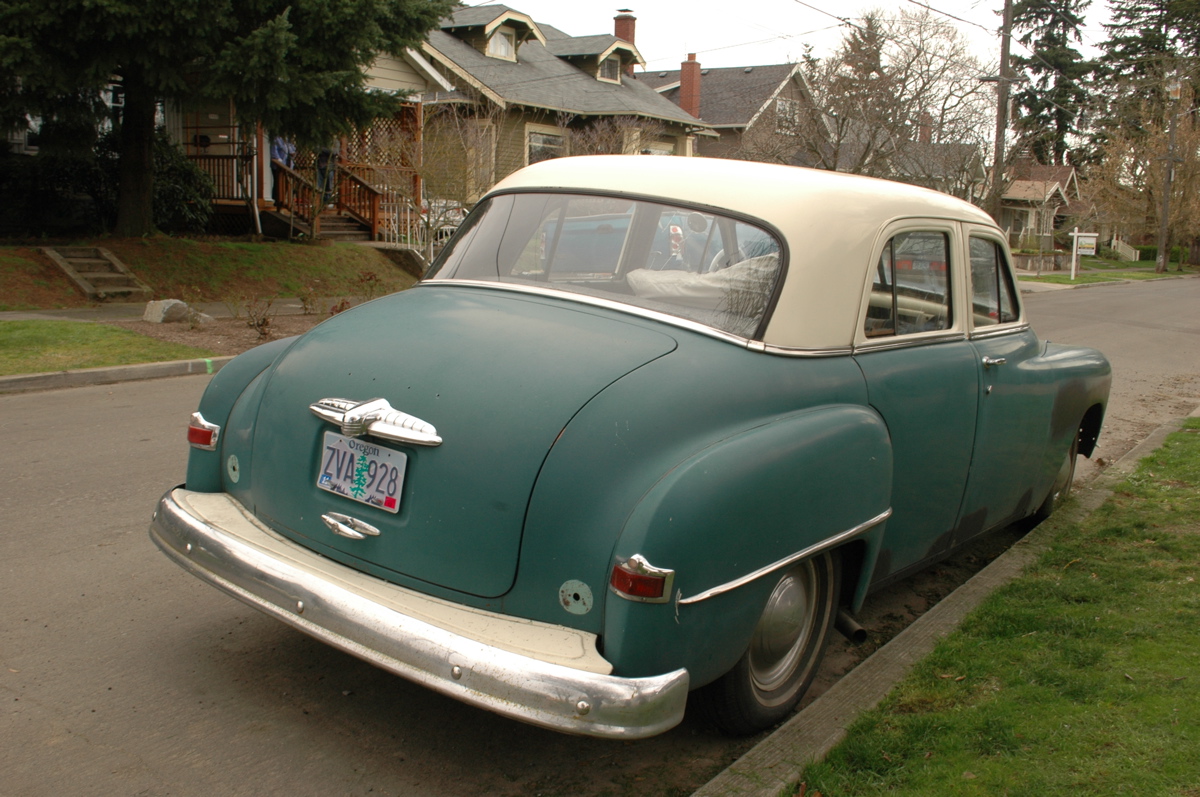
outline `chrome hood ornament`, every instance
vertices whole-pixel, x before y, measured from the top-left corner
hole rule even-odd
[[[339,426],[342,434],[349,437],[357,437],[367,434],[383,439],[424,446],[437,446],[443,443],[434,426],[418,418],[392,408],[386,399],[376,398],[361,402],[340,398],[326,398],[310,405],[310,410],[321,419]]]

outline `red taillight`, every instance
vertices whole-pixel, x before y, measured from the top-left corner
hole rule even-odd
[[[635,555],[629,561],[614,565],[609,583],[615,592],[625,597],[640,601],[659,602],[667,600],[671,582],[674,572],[669,570],[660,570],[649,565],[643,557]]]
[[[199,412],[194,412],[191,417],[187,432],[188,443],[194,447],[206,450],[215,450],[219,436],[220,426],[207,422]]]
[[[212,430],[189,426],[187,434],[188,442],[193,445],[204,447],[211,447],[215,443],[216,433]]]

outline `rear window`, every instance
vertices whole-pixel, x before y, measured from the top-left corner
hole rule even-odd
[[[494,197],[478,207],[434,265],[432,278],[482,280],[543,286],[591,295],[697,322],[743,337],[753,337],[761,326],[781,272],[781,248],[775,236],[759,226],[719,214],[641,200],[591,195],[522,193]]]

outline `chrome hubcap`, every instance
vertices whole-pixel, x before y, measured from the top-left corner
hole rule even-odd
[[[804,562],[794,568],[779,581],[771,595],[751,641],[749,652],[750,675],[756,688],[765,692],[771,692],[781,687],[794,674],[812,633],[814,620],[813,613],[817,604],[816,588],[817,580],[813,564]]]

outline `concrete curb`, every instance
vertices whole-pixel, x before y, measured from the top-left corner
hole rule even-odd
[[[1112,489],[1134,470],[1139,462],[1160,447],[1168,435],[1182,427],[1182,418],[1162,425],[1075,495],[1062,514],[1038,527],[911,624],[907,628],[838,681],[831,688],[697,791],[692,797],[775,797],[798,781],[803,767],[822,758],[845,737],[848,726],[862,713],[876,706],[909,671],[913,665],[931,652],[939,640],[955,630],[963,618],[995,590],[1018,577],[1043,549],[1047,540],[1061,523],[1079,523],[1112,495]],[[1200,417],[1199,407],[1189,417]]]
[[[213,374],[231,360],[232,356],[127,365],[0,377],[0,394],[46,390],[180,376],[196,374]]]

